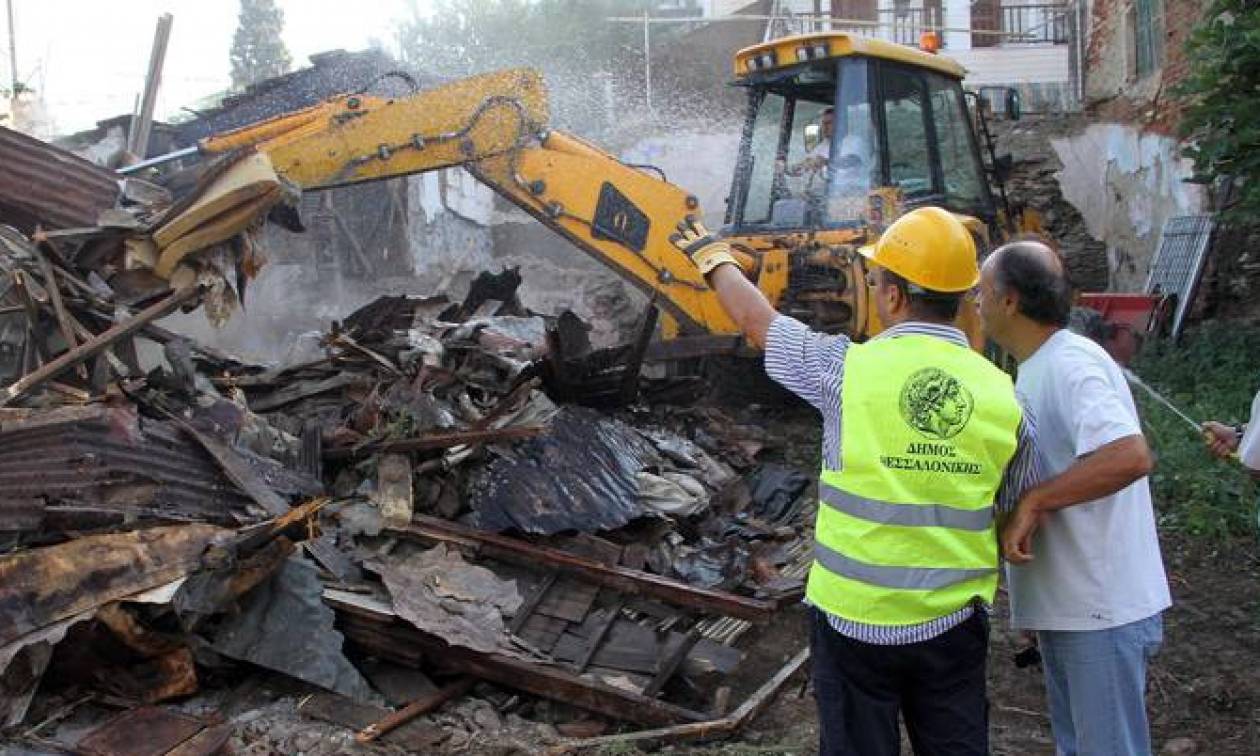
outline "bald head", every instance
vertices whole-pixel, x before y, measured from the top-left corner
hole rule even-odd
[[[1053,249],[1039,241],[1023,240],[1007,244],[997,249],[985,262],[985,268],[992,271],[994,288],[999,294],[1014,296],[1018,303],[1017,311],[1037,324],[1066,327],[1071,307],[1071,291],[1062,260]]]

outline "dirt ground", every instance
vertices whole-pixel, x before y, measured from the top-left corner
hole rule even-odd
[[[1174,595],[1174,606],[1165,614],[1165,643],[1151,670],[1147,696],[1155,752],[1227,756],[1260,754],[1260,549],[1254,539],[1215,545],[1166,531],[1161,536],[1164,559]],[[1009,629],[1004,598],[1001,594],[993,618],[989,666],[992,750],[995,756],[1054,754],[1040,668],[1017,669],[1013,662],[1017,638]],[[812,697],[803,687],[803,681],[795,681],[767,712],[755,722],[741,740],[704,747],[676,748],[671,752],[699,754],[816,754],[817,716]],[[764,680],[791,652],[806,642],[804,610],[789,613],[759,637],[743,670],[744,679]],[[803,410],[768,422],[785,442],[784,457],[806,470],[817,464],[813,413]]]
[[[1194,748],[1167,753],[1240,756],[1260,752],[1260,603],[1260,556],[1254,543],[1235,543],[1213,549],[1177,536],[1165,534],[1162,544],[1174,594],[1175,605],[1165,616],[1165,644],[1152,668],[1148,696],[1156,752],[1168,746],[1188,748],[1187,737]],[[994,618],[989,665],[992,751],[996,756],[1054,754],[1039,668],[1016,669],[1013,660],[1017,641],[1004,620],[1005,608],[1000,601]],[[699,754],[816,754],[817,716],[811,696],[796,681],[739,741],[705,747],[675,748],[672,752]],[[744,672],[765,678],[765,657],[782,658],[775,651],[805,643],[804,612],[793,612],[765,634],[750,656],[763,659]]]

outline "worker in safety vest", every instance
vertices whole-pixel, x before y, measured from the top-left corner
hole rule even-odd
[[[670,240],[693,259],[749,342],[764,349],[767,374],[819,410],[824,422],[815,555],[805,595],[810,606],[813,679],[819,709],[821,754],[898,754],[900,713],[917,754],[983,754],[988,752],[985,674],[988,633],[987,607],[992,603],[999,574],[994,508],[1012,507],[1038,477],[1030,430],[1007,375],[969,347],[966,336],[952,324],[979,278],[976,247],[971,234],[950,212],[928,206],[908,212],[889,227],[874,246],[864,247],[871,299],[887,330],[864,344],[812,331],[799,321],[777,313],[741,270],[729,247],[689,217]]]

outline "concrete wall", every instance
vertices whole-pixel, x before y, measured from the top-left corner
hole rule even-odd
[[[1139,291],[1143,287],[1165,222],[1173,216],[1203,212],[1206,202],[1202,187],[1184,181],[1190,174],[1190,163],[1179,156],[1180,146],[1177,140],[1120,123],[1094,123],[1077,135],[1053,139],[1051,143],[1064,167],[1058,176],[1064,197],[1082,213],[1091,235],[1106,243],[1112,291]]]
[[[943,25],[946,30],[943,35],[944,45],[951,55],[956,56],[965,51],[970,51],[972,47],[970,30],[972,24],[971,3],[964,0],[946,0],[943,4]]]
[[[966,85],[974,87],[992,85],[1010,85],[1030,83],[1065,83],[1069,82],[1068,45],[1009,45],[1005,46],[974,48],[962,50],[952,48],[946,53],[967,69]]]

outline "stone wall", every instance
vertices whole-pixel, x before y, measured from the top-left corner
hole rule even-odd
[[[1065,166],[1050,142],[1079,132],[1085,126],[1081,116],[1041,116],[1033,115],[1017,121],[999,120],[990,123],[999,154],[1011,154],[1014,161],[1011,177],[1007,184],[1008,196],[1013,204],[1020,204],[1036,212],[1048,233],[1063,254],[1073,284],[1083,291],[1106,291],[1110,283],[1110,274],[1105,245],[1092,234],[1080,211],[1065,197],[1060,185],[1060,175]]]

